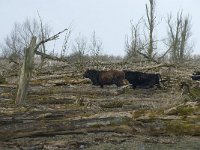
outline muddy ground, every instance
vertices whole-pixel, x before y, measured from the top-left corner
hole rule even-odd
[[[35,72],[31,81],[27,98],[27,102],[25,106],[16,106],[14,102],[18,78],[16,73],[6,77],[6,83],[0,85],[0,149],[73,149],[103,150],[110,149],[116,150],[120,149],[127,150],[131,149],[146,150],[153,150],[160,149],[164,150],[173,149],[181,150],[186,149],[196,150],[200,149],[200,107],[199,102],[187,100],[189,98],[183,96],[178,88],[174,87],[159,89],[155,88],[151,89],[132,89],[127,86],[118,88],[115,85],[107,86],[103,89],[97,86],[92,86],[89,80],[81,78],[83,74],[67,70],[63,67],[62,69],[52,70],[44,69],[39,72]]]

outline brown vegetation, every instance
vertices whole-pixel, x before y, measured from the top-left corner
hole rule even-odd
[[[199,115],[200,107],[198,102],[193,102],[189,99],[187,103],[184,103],[186,97],[181,96],[181,92],[178,88],[180,79],[164,84],[167,86],[162,89],[133,89],[129,87],[118,87],[114,85],[106,85],[103,90],[100,87],[92,85],[90,81],[82,77],[82,73],[78,73],[70,67],[72,65],[58,65],[55,67],[48,67],[38,72],[33,71],[33,76],[31,80],[26,101],[26,105],[18,107],[14,104],[14,99],[16,92],[16,86],[10,86],[11,83],[16,85],[17,81],[14,77],[4,75],[5,79],[7,83],[0,87],[1,91],[1,100],[0,105],[1,109],[0,138],[2,148],[10,147],[19,149],[22,148],[42,148],[49,147],[55,149],[63,148],[74,149],[78,149],[82,147],[90,149],[96,147],[97,143],[101,145],[98,149],[107,147],[106,143],[111,145],[116,144],[120,147],[125,143],[128,148],[134,139],[135,141],[134,147],[139,147],[140,143],[154,145],[153,143],[158,143],[163,144],[166,139],[170,146],[181,142],[173,139],[176,136],[186,135],[191,137],[184,138],[185,142],[181,147],[190,147],[191,139],[195,145],[198,146],[198,137],[191,136],[199,136]],[[176,79],[181,70],[175,70],[171,69],[170,75],[170,80]],[[154,135],[157,135],[161,141],[154,142]],[[190,77],[186,74],[183,74],[182,79]],[[63,69],[59,72],[55,71],[58,67]],[[48,69],[51,73],[51,76],[45,73]],[[198,88],[191,87],[191,92]],[[196,98],[198,92],[195,90]],[[162,74],[164,78],[165,73]],[[139,137],[140,141],[137,140]]]

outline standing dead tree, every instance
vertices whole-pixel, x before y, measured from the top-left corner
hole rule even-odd
[[[61,54],[61,58],[66,57],[68,53],[69,49],[69,45],[71,33],[71,29],[70,29],[66,32],[64,40],[62,47]]]
[[[28,48],[26,48],[25,52],[24,61],[21,69],[21,73],[19,83],[16,99],[16,104],[24,104],[26,95],[27,95],[27,91],[28,87],[32,72],[34,57],[36,42],[36,37],[32,37],[31,43],[30,44]]]
[[[97,68],[95,69],[99,69],[100,61],[100,56],[102,49],[102,42],[98,39],[97,39],[95,31],[94,31],[92,35],[90,43],[89,48],[91,55],[93,65]]]
[[[38,16],[40,20],[40,31],[41,35],[40,33],[39,38],[41,41],[48,37],[49,37],[49,31],[48,26],[45,27],[42,21],[42,19],[40,15],[39,16],[39,12],[38,11]],[[42,43],[39,49],[39,51],[40,51],[45,54],[46,54],[46,47],[44,42],[43,45]],[[41,66],[41,69],[44,64],[45,59],[44,58],[41,54],[41,61],[40,68]]]
[[[168,28],[168,33],[167,46],[170,47],[170,58],[173,63],[180,63],[184,62],[190,53],[192,48],[189,44],[189,42],[188,42],[191,35],[191,33],[190,28],[191,30],[190,20],[188,16],[184,18],[183,19],[182,12],[181,13],[177,13],[177,18],[175,22],[173,24],[172,20],[172,16],[170,15],[169,15],[167,20]]]
[[[61,33],[62,33],[69,29],[64,29],[64,30],[58,33],[51,37],[50,38],[44,39],[38,42],[38,44],[36,44],[36,37],[34,36],[32,37],[30,45],[26,48],[24,60],[21,70],[20,78],[19,83],[18,89],[17,92],[16,100],[16,104],[21,105],[23,105],[25,102],[26,97],[27,93],[27,91],[32,72],[34,60],[34,55],[35,53],[44,56],[42,57],[47,57],[51,58],[50,56],[44,53],[38,51],[38,48],[43,44],[49,41],[51,41],[57,39]]]
[[[147,32],[149,33],[144,33],[143,36],[144,36],[144,40],[142,40],[141,35],[139,30],[140,26],[140,21],[135,25],[132,24],[131,31],[131,39],[129,44],[128,39],[126,39],[126,50],[129,57],[137,57],[146,59],[149,62],[160,63],[159,61],[155,60],[155,59],[156,41],[154,35],[154,30],[156,25],[155,6],[155,0],[149,0],[149,7],[146,3],[146,14],[147,20],[144,21],[144,24],[147,29]],[[146,41],[148,42],[143,42]]]
[[[154,53],[155,49],[155,42],[154,37],[153,35],[156,24],[154,23],[156,23],[155,8],[155,0],[149,0],[150,6],[148,7],[147,3],[146,6],[146,10],[147,22],[145,23],[149,33],[148,36],[149,36],[148,38],[148,42],[147,55],[149,59],[150,62],[153,58]]]
[[[85,38],[83,37],[80,37],[76,38],[72,48],[73,52],[73,54],[71,54],[71,56],[74,60],[77,68],[78,70],[83,71],[83,69],[85,65],[85,59],[84,57],[86,53],[87,47],[87,42]]]
[[[141,61],[141,55],[138,53],[141,53],[145,46],[144,47],[144,42],[142,41],[140,32],[140,28],[141,18],[135,26],[131,21],[131,32],[130,39],[127,35],[125,42],[126,55],[127,60],[133,59],[135,61]]]

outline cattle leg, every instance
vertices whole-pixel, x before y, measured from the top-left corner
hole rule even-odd
[[[104,85],[102,84],[100,86],[102,89]]]

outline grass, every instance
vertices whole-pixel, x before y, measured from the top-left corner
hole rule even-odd
[[[0,76],[0,84],[6,84],[7,83],[5,78],[1,75]]]
[[[173,120],[169,122],[166,122],[166,132],[168,133],[172,133],[176,135],[192,135],[199,136],[200,134],[200,126],[197,124],[193,124],[187,121],[177,120]]]

